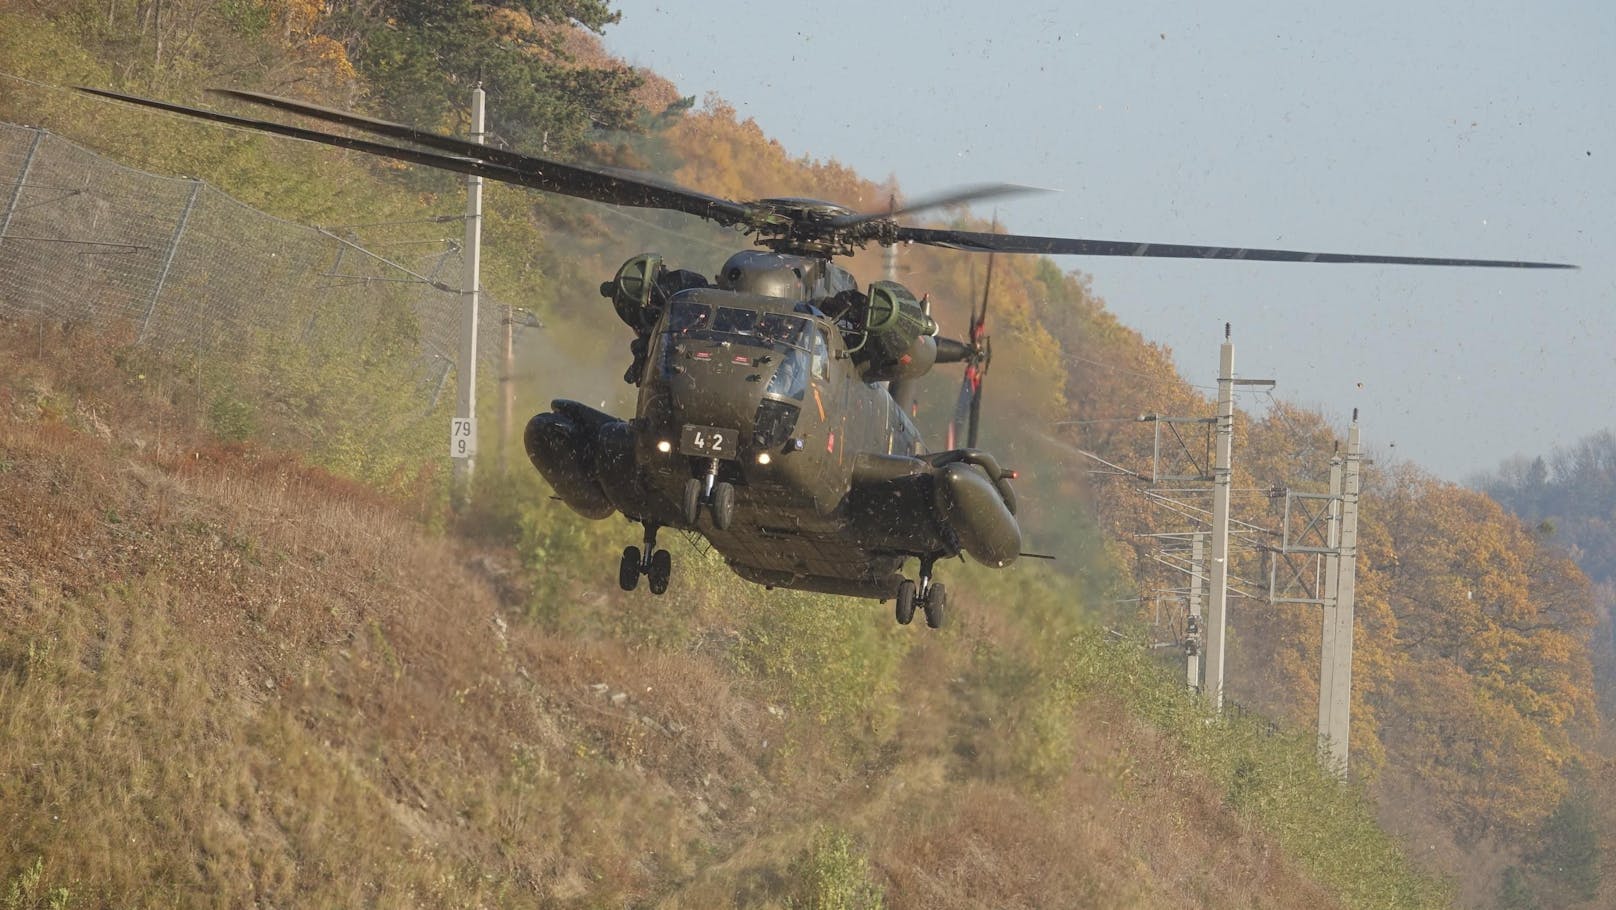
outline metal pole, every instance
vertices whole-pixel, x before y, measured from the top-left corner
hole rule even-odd
[[[0,243],[3,243],[16,210],[17,205],[29,178],[37,151],[46,133],[44,129],[36,129],[34,136],[7,205],[3,218],[0,218]]]
[[[1234,404],[1233,346],[1230,340],[1230,327],[1225,324],[1225,340],[1221,346],[1213,481],[1212,553],[1209,576],[1211,589],[1206,632],[1207,651],[1205,692],[1215,709],[1221,710],[1224,701],[1225,641],[1228,580],[1229,525]]]
[[[165,259],[153,290],[137,339],[137,345],[146,339],[150,322],[171,270],[180,243],[202,186],[201,180],[192,180],[187,200],[169,244]]]
[[[1344,776],[1348,770],[1354,633],[1354,606],[1357,526],[1360,488],[1361,447],[1357,413],[1354,408],[1353,421],[1349,428],[1345,458],[1341,509],[1340,564],[1335,615],[1335,644],[1332,674],[1332,724],[1329,733],[1331,759],[1337,772]]]
[[[1324,589],[1322,593],[1321,626],[1321,664],[1319,680],[1318,715],[1318,735],[1321,754],[1328,755],[1330,748],[1330,735],[1334,725],[1333,714],[1334,665],[1336,645],[1336,618],[1338,598],[1338,579],[1340,560],[1340,500],[1343,478],[1342,458],[1335,456],[1330,461],[1330,501],[1325,545],[1330,549],[1325,555]]]
[[[460,354],[457,372],[459,400],[457,414],[460,418],[471,421],[472,431],[465,457],[456,459],[456,483],[461,508],[469,504],[475,465],[476,439],[475,429],[480,266],[480,244],[483,180],[478,175],[467,178],[468,195],[461,289],[464,300]],[[484,140],[485,117],[485,93],[480,84],[472,92],[471,140],[480,144]]]

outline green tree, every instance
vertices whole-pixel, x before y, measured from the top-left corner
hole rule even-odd
[[[633,94],[643,79],[625,65],[580,66],[566,50],[565,40],[573,23],[596,32],[619,19],[601,0],[497,0],[488,4],[463,0],[348,0],[333,4],[326,30],[344,45],[357,71],[369,81],[374,102],[389,117],[428,128],[451,129],[464,125],[468,91],[480,82],[490,94],[490,130],[499,138],[521,149],[564,155],[576,153],[592,128],[627,129],[634,127],[639,110]]]
[[[1517,865],[1504,869],[1496,903],[1499,910],[1538,910],[1540,904],[1529,882],[1528,876]]]
[[[1563,800],[1555,811],[1544,823],[1541,830],[1540,846],[1530,859],[1537,874],[1550,882],[1553,891],[1574,901],[1591,900],[1597,896],[1601,880],[1601,852],[1591,796],[1585,788],[1577,787]]]

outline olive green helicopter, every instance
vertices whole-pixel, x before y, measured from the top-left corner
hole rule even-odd
[[[667,591],[673,558],[656,543],[661,528],[698,533],[744,578],[761,585],[895,601],[897,622],[908,625],[919,607],[931,628],[943,625],[947,594],[933,573],[937,562],[965,554],[992,568],[1008,566],[1023,554],[1012,472],[976,444],[984,376],[992,355],[986,328],[987,294],[973,311],[966,341],[942,337],[925,301],[898,282],[877,281],[865,288],[833,260],[870,244],[923,244],[972,252],[1524,268],[1575,268],[1559,263],[1344,254],[1030,236],[902,225],[899,216],[1028,191],[1012,184],[978,185],[869,214],[809,198],[774,198],[740,202],[697,192],[642,173],[556,162],[350,113],[251,92],[221,89],[218,94],[407,143],[391,144],[87,88],[86,92],[181,114],[609,204],[677,211],[741,230],[762,248],[735,252],[714,277],[668,266],[653,252],[632,257],[600,291],[634,334],[626,380],[639,388],[635,416],[624,419],[564,398],[530,420],[524,435],[526,453],[560,500],[585,518],[602,519],[619,512],[643,528],[642,542],[622,551],[619,586]],[[907,409],[916,382],[939,364],[963,363],[965,375],[945,451],[929,452]],[[919,560],[915,579],[903,573],[909,559]]]

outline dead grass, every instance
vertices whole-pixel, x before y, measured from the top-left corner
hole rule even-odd
[[[113,342],[54,333],[40,358],[37,336],[0,325],[0,832],[0,891],[39,864],[41,888],[67,888],[74,906],[782,906],[793,892],[791,869],[826,824],[848,833],[871,859],[874,879],[893,907],[1332,906],[1259,831],[1242,822],[1170,746],[1113,708],[1085,705],[1058,744],[1059,769],[1029,783],[1001,744],[1043,741],[1026,730],[1039,716],[1017,706],[1017,682],[987,701],[968,686],[985,652],[1026,647],[1031,638],[998,610],[960,596],[956,629],[917,640],[902,657],[893,723],[866,731],[839,729],[791,708],[789,690],[738,671],[723,605],[676,592],[663,606],[701,628],[643,637],[550,633],[523,619],[513,554],[424,531],[418,504],[396,502],[279,453],[209,441],[177,386],[121,368]],[[586,609],[630,623],[647,601],[574,590]]]

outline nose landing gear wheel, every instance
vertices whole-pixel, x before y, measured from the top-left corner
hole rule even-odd
[[[647,574],[650,592],[656,595],[661,595],[666,592],[671,576],[671,556],[668,550],[657,550],[652,556]]]
[[[897,592],[895,614],[897,622],[901,625],[907,625],[911,623],[914,617],[915,610],[916,586],[913,581],[905,579],[900,584]]]
[[[624,549],[619,568],[619,581],[621,589],[625,591],[634,591],[639,584],[641,555],[639,547],[629,546]]]
[[[939,582],[931,585],[923,604],[924,615],[928,628],[938,629],[943,626],[946,614],[945,612],[947,599],[945,586]]]
[[[733,485],[728,482],[720,481],[713,487],[711,507],[714,525],[719,530],[727,530],[731,525],[733,518],[735,491]]]

